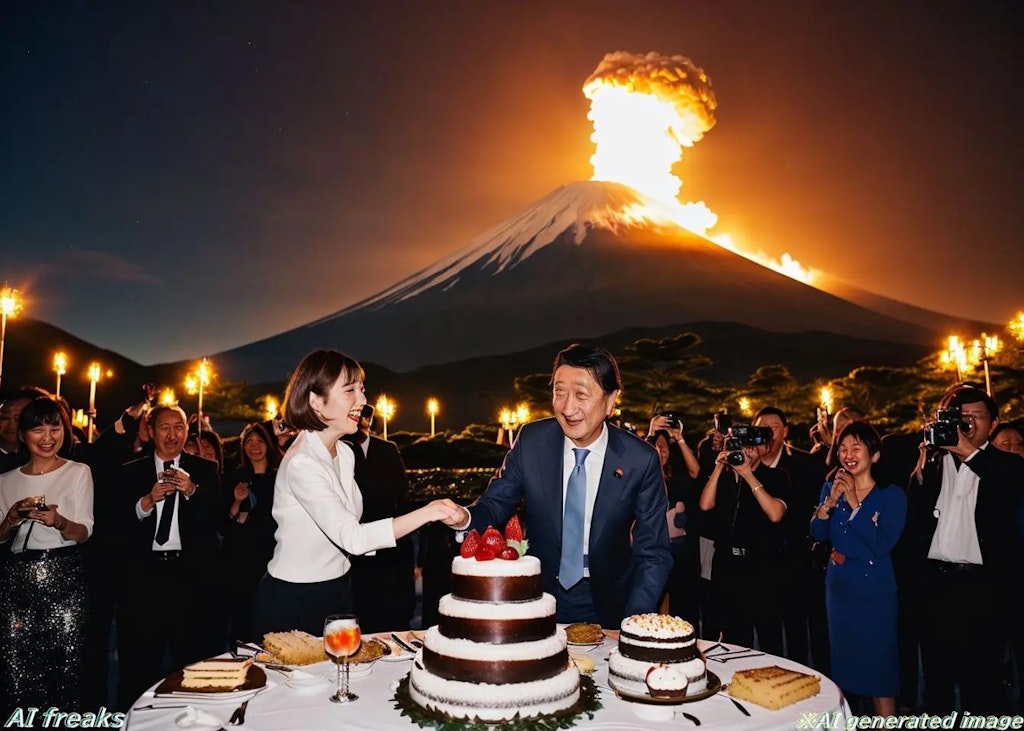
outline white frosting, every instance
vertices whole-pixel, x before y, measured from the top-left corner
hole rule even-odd
[[[534,660],[549,657],[566,649],[566,635],[563,629],[557,627],[554,636],[535,641],[495,645],[480,643],[464,639],[447,638],[440,634],[437,626],[432,626],[426,632],[423,640],[425,648],[444,656],[468,660],[497,661]]]
[[[669,650],[680,650],[694,646],[696,642],[696,638],[691,638],[687,640],[676,642],[657,641],[651,640],[649,641],[630,638],[624,638],[620,636],[619,644],[645,648]]]
[[[540,575],[540,562],[537,557],[527,555],[515,560],[506,560],[498,559],[479,561],[474,558],[454,557],[452,565],[452,573],[467,576],[502,577]]]
[[[656,663],[636,660],[622,656],[614,647],[609,655],[609,673],[619,681],[625,681],[646,687],[647,673],[652,667],[663,664],[667,664],[677,668],[685,674],[689,685],[688,689],[690,693],[703,691],[707,688],[706,667],[704,661],[699,657],[680,663]]]
[[[685,637],[691,644],[695,639],[695,631],[693,626],[688,622],[677,617],[659,614],[651,613],[647,614],[633,615],[622,620],[620,627],[621,631],[632,635],[647,636],[662,639]]]
[[[438,605],[438,612],[444,616],[473,619],[529,619],[553,616],[556,610],[556,602],[552,595],[545,593],[538,599],[522,602],[493,603],[469,601],[457,598],[450,594],[443,596]]]
[[[434,675],[415,664],[411,671],[409,688],[412,699],[420,705],[433,708],[454,718],[479,718],[483,721],[500,721],[510,719],[518,713],[523,717],[550,714],[569,708],[579,700],[580,675],[576,668],[568,668],[552,678],[515,684],[490,684],[448,680]]]
[[[688,682],[686,675],[681,669],[674,665],[659,664],[649,670],[646,679],[646,683],[652,690],[663,691],[672,691],[685,690],[687,686]]]

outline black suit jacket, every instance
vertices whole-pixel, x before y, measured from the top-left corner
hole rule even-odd
[[[365,523],[385,518],[400,516],[409,511],[408,490],[409,484],[404,463],[396,443],[368,435],[369,442],[365,456],[361,445],[348,440],[355,455],[354,476],[363,498],[363,509],[361,521]],[[377,562],[401,559],[411,562],[413,554],[412,539],[410,535],[398,540],[394,549],[383,549],[376,552]],[[371,556],[354,558],[376,558]]]
[[[183,452],[178,463],[197,487],[195,494],[186,500],[181,492],[177,495],[178,526],[182,544],[182,559],[197,576],[207,576],[216,569],[216,561],[219,554],[219,544],[217,534],[221,489],[218,478],[216,462]],[[143,565],[148,558],[157,528],[156,509],[140,521],[135,512],[135,504],[151,490],[157,478],[158,472],[152,454],[124,464],[121,469],[121,491],[123,496],[121,520],[126,527],[122,535],[125,562],[129,568]]]
[[[974,516],[985,573],[995,591],[1012,586],[1020,542],[1016,521],[1024,483],[1024,460],[1017,455],[1002,451],[989,444],[965,464],[980,477]],[[943,450],[924,466],[922,484],[912,477],[907,489],[908,515],[905,546],[900,547],[908,553],[907,558],[920,566],[924,565],[938,522],[934,511],[941,487],[943,465],[947,451]]]
[[[617,629],[625,615],[657,611],[673,562],[667,531],[667,501],[659,456],[651,445],[616,427],[608,425],[608,443],[591,520],[589,542],[589,568],[595,607],[601,625]],[[521,502],[530,553],[540,559],[545,590],[554,596],[560,562],[563,506],[563,459],[564,435],[556,419],[546,419],[523,426],[499,473],[490,483],[482,496],[470,507],[471,527],[481,532],[490,524],[502,530]]]

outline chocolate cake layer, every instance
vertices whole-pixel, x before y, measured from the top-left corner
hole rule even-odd
[[[634,645],[623,641],[621,634],[618,647],[619,653],[624,657],[644,662],[660,663],[665,662],[671,663],[688,661],[699,656],[699,652],[695,645],[687,648],[653,648]]]
[[[540,640],[552,636],[555,632],[556,624],[554,615],[544,617],[525,619],[471,619],[441,615],[438,622],[438,628],[442,636],[459,639],[465,639],[488,644],[507,644]]]
[[[542,581],[540,575],[528,576],[498,577],[470,576],[452,573],[452,595],[458,598],[472,601],[495,602],[517,602],[535,600],[542,596]]]
[[[424,647],[422,652],[423,666],[432,673],[445,679],[478,683],[503,684],[527,682],[555,677],[567,667],[568,655],[566,649],[548,657],[518,661],[491,661],[469,660],[441,655]]]
[[[677,636],[671,637],[653,637],[646,635],[638,635],[624,631],[620,631],[620,638],[622,640],[659,644],[678,644],[689,641],[694,641],[695,647],[695,634],[688,637],[681,637]]]

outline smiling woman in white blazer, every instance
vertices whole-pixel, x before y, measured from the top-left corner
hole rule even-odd
[[[273,516],[278,525],[275,550],[259,587],[254,620],[254,634],[257,641],[267,632],[299,629],[319,636],[326,615],[352,611],[349,555],[357,555],[395,546],[395,541],[429,522],[439,520],[452,525],[461,519],[461,511],[451,500],[437,500],[407,514],[361,524],[363,500],[354,478],[354,456],[349,446],[338,439],[357,430],[362,407],[366,403],[363,370],[353,358],[334,350],[318,350],[306,356],[292,374],[285,393],[285,420],[300,432],[282,460],[275,482]]]

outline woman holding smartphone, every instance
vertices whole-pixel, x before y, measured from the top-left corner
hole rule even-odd
[[[20,412],[17,434],[29,461],[21,468],[0,475],[0,542],[9,544],[10,558],[0,564],[0,628],[0,698],[13,707],[56,707],[70,710],[82,707],[82,663],[88,607],[84,561],[78,546],[90,537],[93,524],[93,482],[88,466],[67,459],[72,447],[71,430],[65,413],[54,399],[46,397],[33,400]]]

